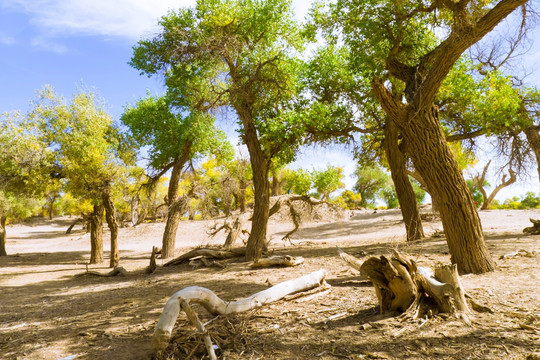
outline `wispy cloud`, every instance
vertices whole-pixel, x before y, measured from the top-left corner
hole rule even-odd
[[[15,38],[2,33],[0,33],[0,44],[7,45],[12,45],[16,42]]]
[[[47,38],[42,37],[38,37],[31,40],[31,44],[33,47],[52,52],[59,54],[63,54],[67,52],[69,50],[66,46],[53,41]]]
[[[31,23],[39,28],[43,37],[51,37],[81,35],[97,35],[126,38],[130,40],[137,40],[144,36],[150,35],[157,30],[157,20],[171,9],[176,9],[182,6],[190,6],[194,4],[193,0],[99,0],[90,1],[86,0],[0,0],[3,6],[21,10],[28,14]]]

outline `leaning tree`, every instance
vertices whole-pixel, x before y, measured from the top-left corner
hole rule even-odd
[[[373,93],[391,122],[395,124],[408,146],[408,152],[416,169],[440,202],[441,217],[452,261],[462,273],[481,273],[493,270],[496,266],[487,249],[479,217],[466,183],[445,139],[440,123],[438,107],[433,104],[438,91],[445,78],[463,52],[481,39],[517,8],[526,4],[526,0],[476,1],[404,1],[396,2],[359,0],[347,1],[338,0],[331,8],[337,31],[341,32],[344,42],[353,49],[356,63],[369,76]]]
[[[124,124],[128,126],[139,147],[144,147],[149,157],[149,166],[154,172],[150,177],[150,184],[154,184],[171,169],[166,202],[168,209],[166,226],[164,231],[162,245],[162,258],[168,258],[174,256],[177,229],[183,212],[187,210],[187,199],[179,194],[179,182],[186,164],[211,153],[221,156],[225,159],[230,159],[233,155],[233,148],[226,139],[225,134],[214,126],[214,117],[207,112],[197,111],[185,112],[189,109],[174,104],[167,95],[158,97],[150,95],[137,102],[135,106],[128,106],[121,118]]]
[[[254,207],[252,228],[247,245],[246,259],[251,260],[260,258],[266,239],[270,192],[268,176],[272,159],[279,156],[291,161],[304,133],[299,124],[300,120],[291,109],[291,102],[298,92],[298,77],[300,61],[295,58],[303,45],[303,37],[293,17],[289,0],[212,0],[198,1],[195,8],[183,8],[175,12],[171,12],[160,20],[161,32],[152,39],[140,41],[135,47],[131,65],[149,75],[160,74],[165,77],[165,82],[175,101],[186,103],[191,109],[226,106],[235,110],[238,119],[241,141],[247,146],[253,171],[254,193]]]

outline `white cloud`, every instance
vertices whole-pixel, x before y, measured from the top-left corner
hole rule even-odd
[[[2,5],[15,9],[23,10],[30,18],[30,22],[39,28],[43,37],[82,35],[98,35],[128,38],[130,40],[138,40],[143,36],[152,34],[157,28],[157,20],[171,9],[192,5],[192,1],[174,0],[81,0],[0,0]]]
[[[195,5],[196,0],[0,0],[0,4],[6,7],[21,10],[28,14],[31,23],[38,27],[43,37],[54,37],[78,35],[97,35],[127,38],[131,41],[138,40],[142,37],[151,35],[157,31],[157,20],[171,9]],[[294,0],[293,4],[299,20],[303,19],[312,0]]]
[[[0,44],[7,45],[12,45],[16,42],[15,38],[12,37],[4,34],[2,33],[0,33]]]

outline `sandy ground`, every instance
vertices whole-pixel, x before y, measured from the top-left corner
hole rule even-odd
[[[437,219],[424,222],[427,239],[410,244],[404,243],[405,233],[399,210],[356,211],[343,220],[305,223],[289,243],[280,239],[294,226],[288,220],[271,221],[269,225],[270,249],[277,254],[301,255],[307,260],[296,268],[251,270],[241,258],[224,261],[226,268],[194,268],[188,264],[158,269],[152,276],[135,272],[146,267],[152,246],[160,246],[164,223],[151,223],[120,230],[121,266],[134,273],[128,276],[107,278],[74,275],[84,272],[89,258],[89,236],[78,226],[70,236],[64,234],[72,219],[65,218],[52,220],[36,219],[27,223],[8,226],[8,257],[0,257],[0,359],[150,359],[149,341],[164,304],[170,295],[186,286],[197,285],[207,287],[227,301],[248,296],[269,286],[323,268],[329,270],[327,281],[331,286],[328,290],[289,301],[280,301],[260,309],[224,319],[216,319],[208,327],[222,359],[540,359],[540,258],[521,257],[497,261],[499,269],[487,274],[462,276],[464,287],[477,301],[491,308],[495,313],[473,313],[468,324],[459,319],[436,316],[430,319],[402,322],[378,312],[377,300],[372,286],[363,280],[337,256],[336,245],[353,254],[379,255],[395,248],[411,255],[421,266],[450,262],[444,237],[434,236],[443,228]],[[522,249],[540,251],[540,236],[523,236],[522,229],[530,225],[529,218],[540,218],[540,210],[489,210],[480,213],[488,246],[494,258]],[[198,246],[223,244],[225,233],[209,238],[208,231],[218,220],[181,222],[177,239],[177,255]],[[193,360],[203,358],[204,350],[195,331],[181,314],[167,356],[171,359],[186,359],[191,351]],[[107,273],[107,261],[101,265],[92,265],[89,269]],[[204,322],[213,317],[197,308]],[[105,258],[108,254],[107,232],[105,238]]]

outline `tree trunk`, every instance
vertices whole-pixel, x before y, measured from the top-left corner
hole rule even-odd
[[[239,212],[243,213],[246,211],[246,193],[247,185],[248,185],[247,181],[241,180],[240,179],[239,186],[239,190],[237,196],[237,208],[241,211]]]
[[[102,197],[103,203],[105,210],[107,223],[110,230],[110,262],[109,267],[113,268],[117,266],[119,262],[118,237],[118,223],[116,215],[116,210],[113,202],[110,196],[110,189],[108,189],[103,192]]]
[[[540,136],[539,131],[537,127],[527,127],[524,131],[530,147],[533,151],[535,155],[537,165],[537,169],[539,176],[539,180],[540,178]]]
[[[186,211],[187,199],[186,197],[180,197],[172,204],[169,207],[165,229],[163,236],[162,247],[161,255],[163,259],[173,257],[175,248],[175,243],[177,231],[181,218],[182,213]]]
[[[132,197],[131,202],[131,226],[134,226],[138,224],[139,219],[139,215],[138,210],[139,210],[140,198],[138,193],[137,192],[136,196]]]
[[[276,170],[275,169],[272,173],[272,196],[277,196],[281,195],[280,190],[280,182],[278,178],[278,171]]]
[[[90,224],[91,246],[90,264],[98,264],[103,262],[103,214],[104,210],[103,205],[99,204],[94,206],[94,210],[90,217]]]
[[[482,273],[495,270],[495,264],[486,246],[481,224],[475,205],[458,165],[447,144],[438,119],[438,107],[433,107],[413,113],[407,113],[406,126],[402,130],[409,147],[411,157],[415,167],[426,182],[427,186],[440,203],[440,213],[443,226],[446,236],[452,263],[456,263],[460,273]]]
[[[412,241],[420,239],[424,237],[423,229],[419,211],[417,205],[416,196],[408,176],[406,168],[406,158],[400,149],[398,141],[398,130],[396,125],[390,119],[386,121],[385,131],[384,148],[391,172],[402,214],[406,229],[407,237],[407,241]]]
[[[6,224],[7,218],[4,214],[0,214],[0,256],[7,256],[6,247],[6,242],[7,237]]]
[[[167,199],[168,209],[167,220],[162,242],[162,250],[161,254],[163,259],[175,256],[174,255],[175,243],[177,230],[181,217],[182,212],[186,210],[187,201],[184,197],[178,198],[178,194],[179,182],[183,168],[189,157],[191,147],[191,143],[187,142],[182,153],[175,161],[170,178]]]
[[[249,213],[242,213],[236,218],[223,246],[226,249],[230,249],[236,241],[241,233],[245,224],[249,218]]]

